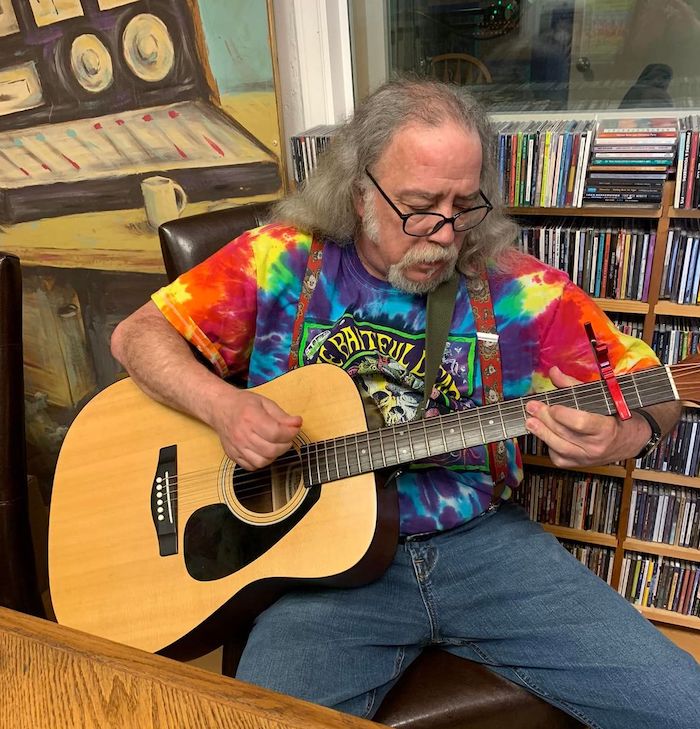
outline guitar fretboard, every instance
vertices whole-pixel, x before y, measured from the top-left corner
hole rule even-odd
[[[387,468],[395,468],[403,464],[498,441],[515,438],[526,433],[525,421],[528,416],[524,407],[529,400],[543,401],[549,405],[560,405],[595,414],[612,415],[616,413],[614,402],[603,380],[484,406],[455,412],[435,417],[312,443],[302,449],[307,486],[315,486],[356,475]],[[619,377],[618,382],[630,410],[676,399],[676,392],[669,372],[666,367],[658,367]]]

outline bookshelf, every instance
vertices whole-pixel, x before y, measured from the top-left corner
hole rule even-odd
[[[666,181],[663,188],[661,205],[653,209],[645,206],[564,208],[507,207],[508,214],[519,220],[534,218],[545,220],[564,218],[571,220],[584,219],[587,226],[597,218],[651,221],[656,236],[647,301],[626,299],[594,298],[602,309],[612,314],[631,314],[643,320],[643,339],[651,344],[655,328],[662,317],[682,317],[698,321],[694,328],[700,329],[700,305],[682,304],[660,298],[669,228],[684,221],[700,221],[700,209],[674,209],[674,181]],[[627,536],[634,483],[647,482],[671,489],[700,490],[700,478],[679,473],[639,468],[633,459],[625,464],[575,470],[596,476],[617,478],[622,482],[622,489],[616,533],[611,534],[544,523],[544,528],[561,540],[610,548],[613,558],[610,583],[617,590],[625,577],[625,556],[630,556],[631,561],[661,559],[662,563],[694,565],[700,570],[700,549]],[[673,640],[700,660],[700,617],[672,610],[638,605],[634,606]],[[526,471],[553,469],[560,472],[568,469],[557,469],[546,456],[524,454],[523,459]],[[700,512],[700,492],[696,506]],[[694,448],[700,450],[698,442]]]
[[[662,483],[671,484],[695,488],[700,488],[700,480],[696,477],[687,476],[680,474],[642,469],[634,469],[631,475],[633,479],[643,480],[648,479],[652,476],[655,481]]]
[[[601,293],[614,292],[614,296],[597,296],[579,282],[587,260],[582,255],[571,278],[592,296],[598,305],[613,317],[631,317],[640,322],[637,335],[651,345],[664,318],[693,319],[693,330],[700,330],[700,296],[697,304],[678,303],[679,295],[668,296],[666,251],[678,225],[700,231],[700,208],[673,207],[679,188],[672,179],[675,142],[665,149],[663,164],[646,178],[644,171],[639,177],[640,189],[635,202],[620,192],[626,202],[594,206],[586,196],[590,185],[609,186],[603,197],[616,198],[615,183],[591,179],[586,174],[595,171],[595,156],[605,156],[599,146],[589,166],[589,151],[597,148],[592,126],[570,122],[560,128],[525,121],[523,127],[508,124],[499,131],[499,177],[504,204],[511,217],[536,227],[546,220],[548,225],[594,228],[597,222],[616,221],[615,227],[642,225],[642,233],[632,231],[640,243],[621,247],[610,259],[609,269],[618,266],[613,278],[624,284],[600,285]],[[570,547],[591,547],[585,558],[593,561],[588,566],[617,589],[625,586],[630,578],[631,564],[643,561],[646,569],[657,560],[659,565],[695,565],[700,572],[700,549],[627,536],[634,491],[637,482],[652,482],[660,489],[698,489],[697,511],[700,515],[700,478],[675,473],[641,468],[631,459],[623,464],[576,470],[579,476],[598,478],[596,498],[608,500],[596,508],[595,520],[611,533],[546,523],[542,526]],[[678,644],[700,660],[700,617],[669,609],[634,604],[636,608]],[[315,165],[316,157],[331,141],[332,128],[317,128],[291,139],[297,184],[302,184]],[[523,454],[527,482],[529,472],[566,473],[568,469],[557,469],[546,456]],[[532,138],[550,129],[562,137],[560,154],[547,156]],[[564,261],[573,249],[580,253],[584,248],[583,233],[573,248],[562,246],[539,256],[549,264],[548,256]],[[564,153],[567,134],[572,141],[579,136],[579,155],[573,141],[568,156]],[[655,203],[648,203],[650,186],[658,186]],[[644,263],[631,264],[635,253]],[[634,185],[625,174],[624,186]],[[531,518],[538,518],[537,508],[531,510]],[[695,447],[700,452],[700,429]],[[546,200],[553,204],[546,206],[535,204]],[[606,558],[601,560],[601,550],[606,551]],[[696,263],[700,269],[700,250]],[[588,272],[587,285],[593,280]],[[572,508],[566,516],[574,517]]]

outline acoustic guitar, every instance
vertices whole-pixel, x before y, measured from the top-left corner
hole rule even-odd
[[[368,431],[360,395],[348,374],[333,365],[317,364],[299,368],[255,389],[288,412],[303,415],[303,430],[292,449],[264,470],[246,472],[225,456],[216,433],[203,423],[151,400],[129,379],[121,380],[98,394],[83,408],[68,431],[58,459],[50,511],[49,562],[51,597],[59,623],[134,647],[180,657],[193,657],[219,645],[224,637],[232,635],[284,589],[298,584],[356,585],[377,578],[394,554],[398,529],[395,492],[374,475],[398,470],[412,461],[525,434],[526,401],[536,399],[594,413],[612,414],[616,411],[606,385],[599,381],[398,425]],[[678,365],[653,368],[617,378],[630,409],[677,399],[700,401],[700,355]]]

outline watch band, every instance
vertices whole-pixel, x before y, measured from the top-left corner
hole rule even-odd
[[[645,445],[635,457],[635,459],[640,459],[645,457],[651,453],[659,444],[662,438],[662,432],[658,423],[652,415],[643,409],[641,409],[634,411],[643,417],[649,424],[652,432],[648,441]]]

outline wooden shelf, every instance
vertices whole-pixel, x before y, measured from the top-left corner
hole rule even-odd
[[[700,209],[686,209],[670,208],[668,211],[668,217],[674,219],[682,218],[691,219],[700,219]]]
[[[554,465],[549,458],[545,456],[523,455],[523,463],[525,464],[575,472],[591,473],[599,475],[610,476],[624,478],[626,474],[626,469],[622,466],[613,465],[593,467],[595,466],[572,468],[563,468]]]
[[[630,538],[626,538],[623,542],[622,549],[637,552],[651,554],[691,561],[700,562],[700,550],[676,546],[658,542],[652,542]]]
[[[639,207],[623,207],[612,206],[608,207],[595,207],[575,208],[571,207],[559,208],[525,207],[519,207],[505,208],[510,216],[554,216],[589,217],[614,217],[659,219],[662,215],[662,209],[655,207],[651,208]]]
[[[631,474],[633,479],[656,482],[692,488],[700,488],[700,478],[669,472],[664,472],[645,469],[634,469]]]
[[[675,303],[668,301],[658,301],[654,308],[654,312],[656,316],[664,315],[669,316],[693,317],[700,318],[700,305],[684,305]]]
[[[700,618],[671,611],[648,607],[644,607],[635,605],[634,607],[643,615],[648,619],[654,622],[676,625],[697,630],[700,630]]]
[[[648,303],[634,300],[615,299],[603,298],[594,298],[593,300],[605,311],[624,313],[632,313],[645,315],[649,312],[649,307]]]
[[[558,538],[605,546],[615,548],[617,545],[617,538],[613,535],[606,534],[594,531],[575,529],[558,525],[548,524],[540,524],[544,529]]]

